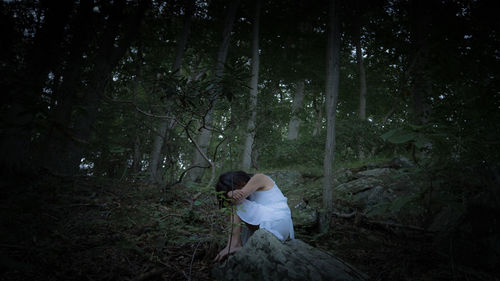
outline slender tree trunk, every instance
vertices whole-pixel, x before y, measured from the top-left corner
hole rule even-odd
[[[325,145],[324,166],[323,197],[323,213],[320,217],[320,232],[326,232],[329,228],[333,210],[333,186],[335,181],[333,171],[335,144],[335,132],[336,110],[338,93],[339,79],[340,36],[338,18],[338,5],[336,0],[329,0],[329,7],[327,41],[327,53],[326,86],[326,103],[327,125],[327,136]]]
[[[289,140],[293,140],[297,139],[299,130],[300,123],[300,119],[298,117],[298,112],[300,111],[305,93],[304,88],[304,80],[302,80],[297,83],[296,93],[293,100],[292,109],[292,117],[289,123],[287,139]]]
[[[427,1],[412,0],[410,3],[411,7],[411,30],[410,37],[414,52],[413,56],[415,61],[415,64],[411,73],[412,80],[411,91],[413,104],[412,105],[414,123],[419,124],[426,123],[427,116],[429,112],[429,106],[426,102],[426,99],[429,95],[431,90],[429,73],[427,71],[428,64],[429,46],[428,35],[430,31],[430,15],[427,11],[431,3]]]
[[[150,173],[150,182],[153,183],[161,184],[165,181],[160,174],[159,176],[159,165],[163,158],[162,153],[162,149],[165,145],[165,140],[169,139],[169,131],[172,130],[175,124],[175,120],[171,119],[167,122],[161,122],[155,135],[153,144],[153,148],[150,157],[149,171],[155,170],[153,179]]]
[[[159,164],[161,156],[161,151],[164,143],[164,139],[166,135],[168,124],[168,122],[164,122],[164,120],[162,120],[157,130],[157,134],[154,137],[153,145],[152,150],[150,156],[150,161],[148,169],[150,176],[150,183],[158,183],[160,180],[157,174]]]
[[[137,134],[136,137],[134,141],[134,149],[133,160],[132,171],[135,175],[136,174],[141,171],[141,166],[142,154],[140,150],[140,144],[141,146],[140,138]]]
[[[366,81],[366,77],[362,51],[361,44],[362,27],[360,25],[357,29],[356,55],[359,69],[359,82],[360,88],[359,107],[358,118],[361,120],[366,120],[366,98],[367,92]],[[361,144],[361,139],[358,139],[357,149],[358,151],[358,159],[365,159],[365,154],[363,148]]]
[[[247,170],[251,167],[252,147],[254,142],[255,132],[255,125],[257,114],[258,87],[259,65],[259,33],[261,0],[256,1],[254,24],[253,22],[252,41],[252,77],[250,83],[250,101],[251,115],[247,125],[247,135],[243,154],[242,167],[243,170]]]
[[[220,81],[222,78],[223,73],[228,51],[231,33],[236,16],[237,9],[239,5],[240,0],[234,0],[229,4],[227,15],[225,21],[221,45],[219,47],[215,64],[214,69],[215,80],[214,83],[217,84],[214,88],[219,92],[221,85]],[[211,130],[203,127],[197,141],[202,153],[206,155],[211,137]],[[192,168],[188,176],[190,181],[200,182],[205,170],[204,168]],[[206,161],[200,153],[195,149],[192,164],[198,166],[203,166],[207,164]],[[205,122],[205,127],[211,127],[213,119],[213,115],[214,105],[218,94],[217,92],[212,106],[205,117],[204,124]]]
[[[161,120],[158,129],[158,134],[154,136],[153,147],[150,156],[149,174],[151,183],[161,183],[162,179],[158,175],[158,165],[161,158],[161,150],[164,144],[167,128],[169,128],[172,121],[172,119],[164,118],[166,119]],[[172,72],[176,73],[179,71],[182,61],[183,54],[186,47],[190,31],[191,19],[194,7],[193,6],[194,2],[190,2],[187,6],[186,10],[185,19],[182,32],[179,37],[176,52],[175,58],[172,67]],[[170,116],[167,111],[166,115]]]
[[[366,80],[365,67],[364,67],[362,51],[361,44],[361,36],[362,28],[360,27],[357,32],[356,53],[357,61],[359,69],[360,96],[359,101],[359,111],[358,115],[359,119],[364,120],[366,119],[366,99],[367,91]]]
[[[320,134],[323,120],[323,115],[322,117],[323,112],[322,107],[322,100],[318,105],[318,103],[315,98],[314,102],[314,106],[317,116],[316,122],[315,125],[313,132],[313,136],[316,136]]]

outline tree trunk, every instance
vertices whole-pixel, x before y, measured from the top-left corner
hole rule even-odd
[[[359,82],[360,88],[359,107],[358,118],[361,120],[366,120],[366,97],[367,93],[366,80],[365,68],[364,67],[362,50],[361,46],[362,28],[360,25],[357,29],[356,55],[359,69]],[[358,159],[364,159],[365,155],[364,151],[359,138],[357,147],[358,149]]]
[[[357,32],[356,53],[357,61],[359,69],[360,96],[359,101],[359,111],[358,115],[359,119],[364,120],[366,119],[366,99],[367,91],[366,80],[365,67],[364,67],[362,51],[361,44],[361,36],[362,28],[360,27]]]
[[[313,132],[313,136],[316,136],[320,134],[322,125],[323,118],[322,113],[323,115],[322,106],[322,101],[320,101],[319,105],[318,103],[316,99],[314,101],[314,106],[317,116],[317,117],[315,125]]]
[[[236,16],[237,9],[239,5],[240,0],[234,0],[229,4],[227,15],[225,21],[221,45],[219,47],[214,68],[215,82],[213,83],[218,84],[213,87],[217,90],[221,85],[220,81],[222,77],[224,69],[224,65],[226,61],[230,38],[233,26]],[[206,156],[211,137],[211,130],[202,127],[201,132],[197,140],[197,142],[201,150]],[[206,168],[192,168],[188,175],[190,181],[200,182]],[[206,165],[206,161],[200,153],[195,148],[193,159],[193,166],[202,166]],[[214,102],[204,119],[205,127],[211,127],[213,119],[213,113],[215,101],[219,93],[216,93]]]
[[[251,165],[252,148],[254,140],[255,134],[255,125],[257,113],[258,87],[259,65],[259,36],[261,0],[256,0],[256,6],[255,17],[253,25],[252,37],[252,77],[250,83],[250,103],[251,115],[247,125],[247,135],[243,154],[242,167],[243,170],[248,170]]]
[[[429,44],[428,37],[430,30],[430,15],[427,11],[430,5],[428,1],[414,0],[410,2],[411,31],[410,36],[414,52],[413,56],[415,61],[415,64],[411,73],[412,81],[411,87],[413,116],[414,123],[419,124],[426,123],[427,116],[429,112],[429,106],[426,102],[426,99],[429,95],[431,90],[429,73],[427,72],[429,51]]]
[[[297,139],[299,130],[300,123],[300,119],[298,117],[298,113],[301,109],[304,96],[304,80],[302,80],[297,83],[296,93],[293,100],[292,109],[292,117],[289,123],[287,139],[289,140],[293,140]]]
[[[323,213],[320,217],[320,228],[321,232],[326,232],[329,228],[333,210],[333,192],[334,178],[333,169],[335,146],[335,131],[336,111],[339,82],[339,68],[340,46],[340,36],[338,18],[338,6],[336,0],[329,0],[329,7],[327,41],[327,58],[326,81],[326,91],[325,89],[326,99],[327,129],[327,134],[325,146],[324,164],[323,199]]]
[[[161,153],[162,148],[164,143],[164,139],[167,131],[168,123],[162,120],[158,128],[156,133],[157,133],[154,137],[152,150],[150,156],[150,161],[148,169],[150,175],[150,179],[149,179],[151,183],[159,183],[160,179],[157,174],[158,169],[158,165],[160,161]]]
[[[134,141],[134,150],[133,159],[132,172],[135,174],[139,173],[141,170],[141,166],[142,154],[140,150],[140,146],[141,142],[140,143],[140,138],[137,134],[136,137]]]
[[[167,130],[170,126],[172,119],[165,118],[161,120],[158,129],[158,134],[154,138],[153,144],[153,148],[150,155],[150,159],[149,172],[150,177],[149,179],[151,183],[161,183],[162,181],[158,174],[158,165],[161,158],[161,148],[163,147]],[[176,73],[179,71],[182,61],[183,54],[186,47],[190,31],[191,19],[193,12],[193,1],[187,4],[186,10],[185,19],[182,32],[179,36],[176,52],[175,58],[172,67],[172,72]],[[169,116],[168,111],[165,115]]]

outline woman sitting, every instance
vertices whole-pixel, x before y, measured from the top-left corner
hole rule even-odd
[[[294,238],[293,226],[290,209],[287,204],[287,199],[272,179],[264,174],[248,174],[242,171],[234,171],[221,174],[216,185],[219,201],[219,207],[223,206],[224,201],[229,200],[236,203],[236,212],[231,214],[231,220],[232,230],[228,239],[227,246],[215,257],[214,261],[220,261],[229,254],[238,250],[242,247],[241,234],[241,224],[242,220],[246,224],[248,228],[254,230],[260,228],[265,229],[282,241]]]

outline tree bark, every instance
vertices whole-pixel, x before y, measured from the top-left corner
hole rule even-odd
[[[250,103],[251,115],[247,125],[247,135],[243,155],[242,165],[242,169],[245,170],[249,169],[251,165],[252,155],[252,149],[254,141],[255,133],[255,125],[257,114],[258,88],[259,64],[259,36],[260,18],[261,0],[257,0],[255,10],[256,8],[252,34],[252,77],[250,83]]]
[[[360,95],[359,102],[359,110],[358,115],[359,119],[364,120],[366,119],[366,97],[367,93],[366,78],[365,67],[364,67],[362,51],[361,44],[361,35],[362,29],[360,26],[357,33],[356,50],[357,63],[359,70]]]
[[[221,86],[221,81],[227,56],[231,34],[236,16],[237,9],[239,5],[240,0],[234,0],[229,4],[227,15],[225,21],[221,44],[218,49],[217,56],[214,68],[214,72],[215,78],[214,83],[216,84],[214,88],[218,91]],[[200,151],[206,155],[211,137],[211,130],[203,127],[197,141],[200,148]],[[205,170],[204,168],[192,168],[188,175],[190,181],[200,182]],[[192,164],[194,166],[203,166],[207,161],[196,148],[194,152]],[[213,119],[213,114],[215,101],[219,93],[215,93],[215,99],[210,109],[204,119],[205,127],[211,127]]]
[[[136,137],[134,141],[134,149],[133,160],[132,171],[135,175],[136,174],[141,171],[141,166],[142,154],[140,150],[140,146],[141,144],[139,135],[136,135]]]
[[[333,169],[335,146],[335,132],[336,110],[338,94],[339,79],[340,38],[338,12],[338,5],[336,0],[329,0],[329,7],[327,41],[327,56],[326,83],[326,91],[325,89],[326,99],[327,129],[327,136],[325,144],[324,167],[323,194],[323,212],[320,217],[320,232],[326,232],[329,228],[333,210],[333,192],[334,178]]]
[[[153,147],[150,156],[150,161],[148,169],[150,177],[150,183],[159,183],[160,180],[157,174],[159,161],[160,161],[161,151],[164,143],[164,139],[166,135],[168,124],[169,123],[164,121],[166,120],[162,120],[157,130],[157,135],[154,136]]]
[[[292,117],[289,123],[287,139],[290,140],[294,140],[298,138],[299,127],[300,125],[300,120],[298,117],[298,113],[302,107],[302,104],[305,93],[304,88],[304,80],[302,80],[297,83],[296,93],[293,100],[292,109]]]
[[[412,0],[410,3],[410,13],[411,21],[410,38],[414,53],[413,55],[415,64],[411,72],[412,82],[411,86],[413,117],[414,124],[425,124],[430,106],[425,102],[431,91],[430,77],[427,70],[428,66],[429,46],[428,36],[430,31],[430,14],[427,10],[431,4],[429,1]]]
[[[171,125],[172,119],[165,118],[161,120],[158,129],[158,134],[154,136],[153,147],[150,156],[149,175],[150,175],[149,179],[151,183],[161,183],[162,179],[158,175],[158,165],[161,158],[161,150],[164,144],[166,135],[167,129],[172,127]],[[175,58],[172,67],[172,72],[177,73],[181,66],[183,54],[186,47],[189,36],[190,31],[191,19],[193,13],[194,7],[193,8],[194,3],[192,1],[187,4],[184,24],[183,29],[180,35],[179,35]],[[165,115],[170,115],[167,111]]]
[[[317,100],[315,98],[314,103],[314,107],[317,114],[317,117],[315,125],[313,132],[313,136],[316,136],[320,134],[323,120],[323,118],[322,113],[323,115],[322,106],[322,101],[318,104]]]

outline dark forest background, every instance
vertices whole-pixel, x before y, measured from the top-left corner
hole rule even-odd
[[[499,23],[494,1],[480,0],[267,1],[183,0],[169,1],[31,0],[0,2],[0,81],[3,94],[0,109],[1,234],[0,265],[3,280],[114,280],[121,279],[210,280],[210,261],[224,242],[225,214],[217,209],[213,187],[219,174],[232,169],[271,174],[289,199],[299,239],[347,260],[376,280],[499,280],[500,248],[499,208],[500,157]]]

